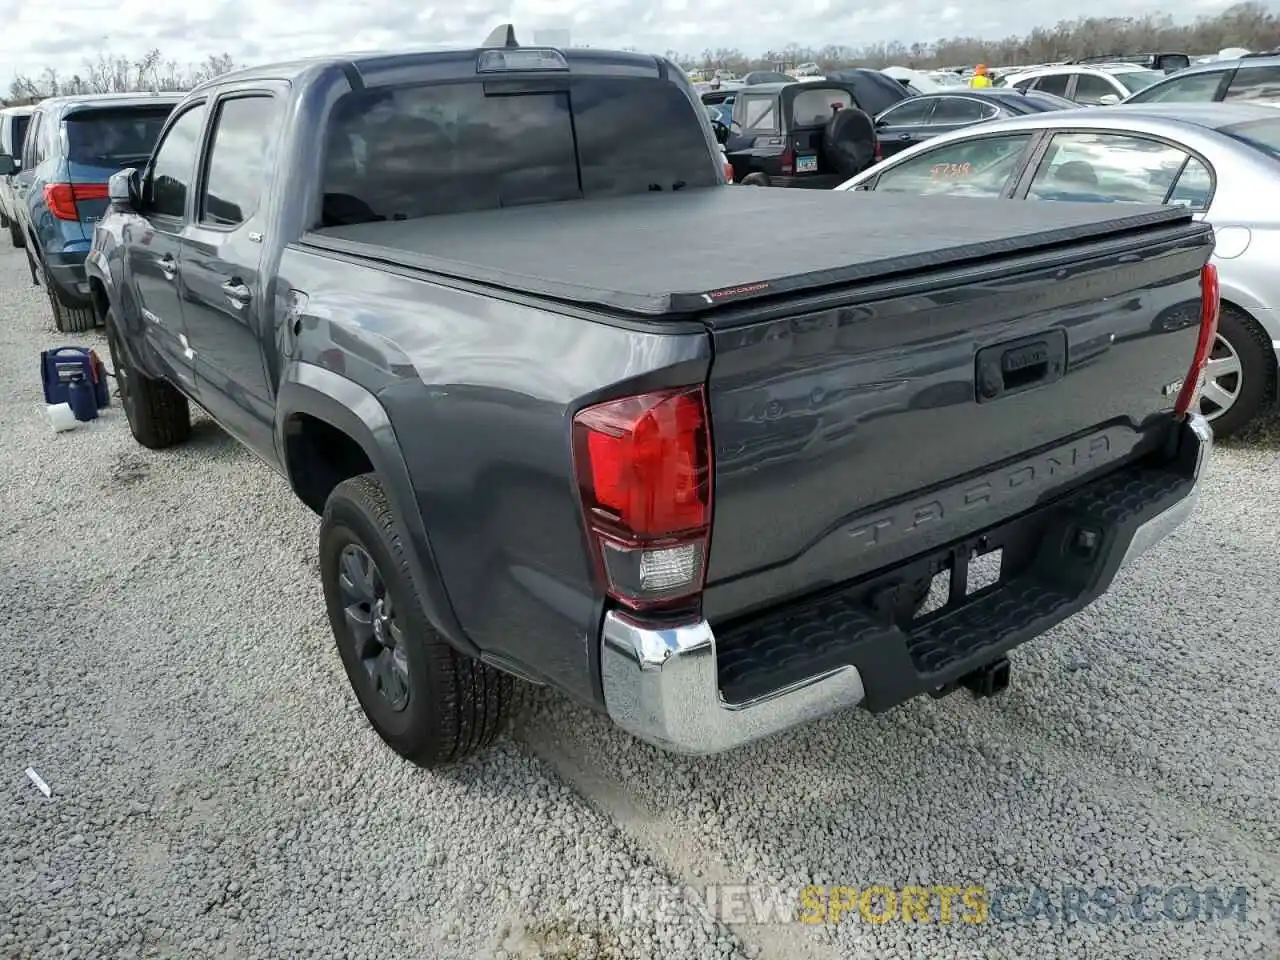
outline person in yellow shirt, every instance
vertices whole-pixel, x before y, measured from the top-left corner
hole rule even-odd
[[[989,77],[987,76],[985,64],[978,64],[975,68],[974,75],[970,78],[969,85],[972,88],[990,88],[992,85]]]

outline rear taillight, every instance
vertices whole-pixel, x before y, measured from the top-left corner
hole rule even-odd
[[[95,183],[51,183],[44,186],[43,192],[45,203],[50,212],[56,219],[66,221],[75,221],[80,219],[76,201],[101,200],[108,199],[107,184]]]
[[[1175,415],[1182,418],[1198,404],[1208,361],[1216,339],[1220,308],[1220,287],[1216,265],[1209,263],[1203,267],[1201,274],[1201,307],[1198,340],[1192,363],[1183,382],[1175,404]]]
[[[795,151],[791,146],[787,146],[781,155],[780,160],[782,174],[793,174],[795,166]]]
[[[734,169],[732,165],[729,161],[725,160],[724,163],[724,171],[727,184],[728,183],[733,183],[734,177]]]
[[[705,391],[700,387],[654,392],[603,403],[582,409],[573,419],[574,461],[591,549],[606,592],[620,603],[634,610],[680,604],[697,596],[703,588],[712,508],[712,458]]]

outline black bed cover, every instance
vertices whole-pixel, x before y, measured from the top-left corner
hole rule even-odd
[[[538,296],[654,317],[693,314],[721,304],[862,281],[974,259],[1019,254],[1054,245],[1103,238],[1121,231],[1192,221],[1184,207],[919,196],[869,192],[815,191],[720,186],[692,190],[551,203],[415,219],[327,228],[306,234],[303,244]]]

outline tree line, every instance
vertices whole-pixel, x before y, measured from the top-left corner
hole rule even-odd
[[[86,60],[81,70],[69,75],[48,67],[36,76],[16,75],[10,83],[5,105],[23,105],[54,96],[151,91],[186,91],[206,80],[234,70],[237,65],[229,53],[210,55],[198,64],[180,65],[177,61],[165,60],[159,49],[154,49],[137,59],[100,53],[96,60]]]
[[[1212,54],[1229,47],[1241,47],[1254,51],[1268,51],[1280,47],[1280,17],[1263,3],[1250,1],[1233,5],[1219,13],[1180,24],[1164,13],[1137,17],[1083,18],[1034,29],[1028,35],[993,39],[960,36],[931,42],[873,44],[860,47],[832,44],[815,48],[793,44],[752,57],[736,48],[704,49],[699,55],[667,51],[667,55],[687,69],[726,70],[738,76],[750,70],[787,69],[810,61],[827,70],[850,66],[881,68],[894,65],[921,68],[974,65],[1007,66],[1059,61],[1083,57],[1156,52],[1180,52],[1195,55]]]
[[[752,57],[735,48],[706,49],[696,55],[667,51],[667,55],[687,69],[726,70],[739,75],[750,70],[788,68],[813,61],[826,71],[849,66],[883,67],[893,65],[922,68],[985,64],[996,66],[1048,62],[1089,56],[1162,51],[1203,55],[1234,46],[1259,51],[1280,48],[1280,17],[1261,2],[1250,0],[1189,23],[1177,24],[1169,15],[1155,14],[1140,17],[1082,18],[1032,30],[1030,34],[995,40],[959,36],[934,42],[872,44],[861,48],[832,44],[816,48],[793,44]],[[237,67],[229,53],[208,56],[201,63],[184,66],[164,58],[158,48],[137,59],[103,53],[69,76],[49,67],[36,76],[17,75],[10,84],[6,105],[31,103],[50,96],[155,90],[180,92]]]

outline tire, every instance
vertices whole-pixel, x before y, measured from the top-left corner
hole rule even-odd
[[[746,175],[739,183],[739,185],[769,187],[770,183],[768,176],[760,171]]]
[[[325,505],[319,535],[319,563],[329,619],[342,664],[367,719],[386,744],[399,755],[421,767],[432,768],[455,762],[490,745],[504,728],[515,707],[517,691],[513,678],[457,651],[431,627],[415,587],[385,491],[374,473],[342,481],[331,493]]]
[[[11,219],[8,226],[12,244],[15,249],[22,249],[26,247],[25,237],[19,225]]]
[[[45,288],[53,318],[55,329],[61,332],[83,332],[93,329],[96,325],[96,316],[91,304],[84,306],[76,305],[70,306],[63,302],[46,269],[42,273],[43,284]]]
[[[843,177],[851,177],[870,167],[874,163],[877,138],[874,121],[866,112],[856,107],[848,107],[835,112],[828,121],[823,132],[823,149],[828,162],[835,171]]]
[[[1218,339],[1213,348],[1200,403],[1201,412],[1211,424],[1216,438],[1226,438],[1237,432],[1253,419],[1264,404],[1275,395],[1277,368],[1275,355],[1265,331],[1241,310],[1231,305],[1224,305],[1220,312]],[[1223,364],[1223,369],[1236,372],[1218,375],[1214,371],[1214,362]],[[1233,398],[1229,404],[1217,402],[1229,397]],[[1212,383],[1217,383],[1219,390],[1210,389]]]
[[[11,227],[11,221],[7,214],[0,212],[0,229],[5,229]]]
[[[113,310],[108,309],[105,319],[109,352],[120,398],[133,437],[139,444],[150,449],[163,449],[185,442],[191,435],[191,423],[189,403],[186,397],[168,382],[147,377],[133,367],[123,349]]]

